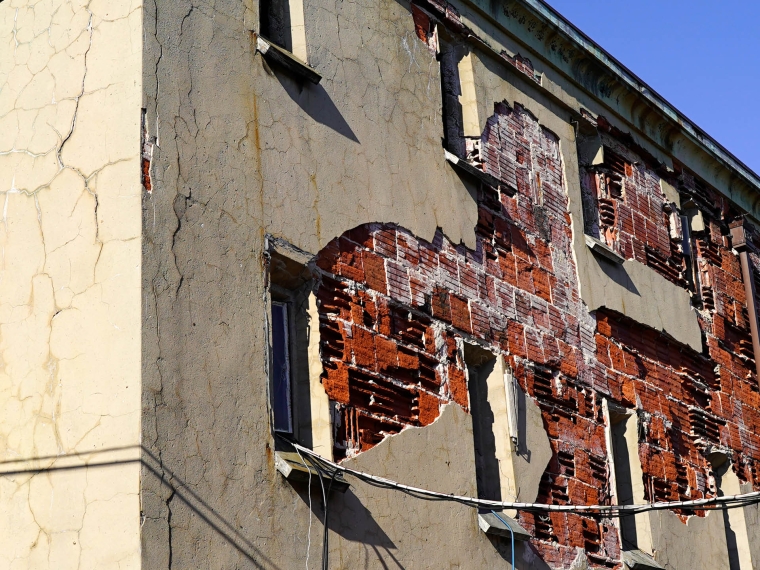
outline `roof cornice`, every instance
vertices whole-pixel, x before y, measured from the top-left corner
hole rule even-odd
[[[534,16],[550,25],[575,47],[601,66],[629,88],[635,91],[653,107],[678,126],[685,136],[704,149],[709,154],[732,170],[760,192],[760,177],[756,173],[676,108],[635,74],[560,14],[542,0],[519,0]]]

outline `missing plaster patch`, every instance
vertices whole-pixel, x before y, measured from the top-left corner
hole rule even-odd
[[[141,178],[142,184],[148,194],[152,194],[153,186],[152,188],[151,170],[154,146],[157,140],[155,136],[148,137],[147,120],[147,110],[142,108],[141,121]]]
[[[432,54],[438,53],[438,39],[436,23],[426,11],[413,4],[412,7],[412,14],[415,26],[415,32],[418,38],[425,43]]]

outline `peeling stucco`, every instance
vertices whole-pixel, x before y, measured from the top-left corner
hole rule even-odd
[[[700,351],[702,340],[696,313],[691,307],[689,294],[683,288],[676,286],[649,268],[634,260],[629,260],[621,265],[615,265],[594,255],[584,241],[583,216],[575,130],[565,111],[543,92],[533,85],[533,81],[514,73],[484,54],[475,60],[476,82],[481,116],[487,117],[492,113],[494,104],[504,100],[525,105],[535,113],[542,124],[560,137],[573,227],[573,248],[578,270],[581,296],[589,311],[604,308],[610,309],[651,327],[668,333],[680,342]]]
[[[324,512],[315,480],[311,489],[286,482],[276,473],[268,401],[266,235],[274,236],[314,255],[351,229],[370,223],[404,228],[418,240],[444,239],[466,259],[483,255],[476,237],[479,191],[474,180],[461,177],[444,159],[440,65],[434,52],[441,39],[420,7],[415,14],[429,25],[420,38],[406,0],[304,3],[305,59],[324,77],[319,86],[305,84],[256,54],[257,2],[236,0],[109,3],[102,0],[6,0],[0,4],[0,256],[0,461],[13,473],[0,479],[0,567],[12,568],[293,568],[317,565]],[[464,8],[460,20],[491,43],[470,39],[466,90],[459,102],[471,110],[468,134],[479,135],[497,104],[519,107],[556,138],[566,183],[573,247],[557,263],[578,270],[578,318],[588,334],[579,359],[546,363],[560,370],[540,377],[521,369],[528,392],[543,389],[541,398],[524,398],[524,434],[511,470],[516,497],[527,502],[557,490],[558,501],[607,499],[606,491],[590,484],[563,489],[558,477],[604,483],[604,461],[584,463],[583,441],[603,458],[597,393],[563,386],[562,373],[585,383],[576,366],[615,354],[633,390],[622,348],[594,353],[595,309],[604,323],[611,312],[670,335],[684,346],[702,351],[702,336],[687,292],[634,260],[613,271],[584,246],[575,126],[581,109],[612,112],[610,122],[631,135],[670,169],[676,157],[750,210],[757,201],[728,169],[701,164],[709,153],[680,138],[668,149],[655,117],[636,128],[630,99],[613,102],[610,93],[592,93],[564,68],[567,52],[533,53],[544,45],[507,10],[484,19],[485,3]],[[440,503],[410,503],[409,497],[354,482],[347,495],[333,497],[328,524],[332,567],[508,567],[509,543],[482,534],[474,510]],[[426,427],[406,428],[345,462],[355,468],[438,491],[478,495],[471,416],[462,402],[435,408],[441,414]],[[619,548],[614,529],[594,530],[589,519],[531,525],[536,539],[517,548],[518,568],[584,567],[617,562],[591,554]],[[657,537],[651,549],[670,569],[695,566],[701,557],[719,566],[727,551],[723,521],[714,515],[683,520],[668,512],[648,517]],[[331,447],[329,403],[320,378],[324,361],[315,337],[309,348],[312,395],[322,448]],[[752,438],[747,428],[736,434],[724,426],[717,436],[737,449]],[[559,456],[557,444],[563,437],[583,453]],[[562,408],[574,397],[588,419]],[[752,541],[757,508],[744,512]],[[691,541],[705,532],[716,537],[690,550]],[[648,406],[628,392],[622,396],[630,406]],[[320,310],[312,298],[310,313],[316,323]],[[748,480],[749,462],[737,473]]]

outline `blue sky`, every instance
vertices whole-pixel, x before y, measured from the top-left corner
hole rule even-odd
[[[760,175],[760,2],[752,0],[546,0],[551,6],[622,63],[753,170]]]

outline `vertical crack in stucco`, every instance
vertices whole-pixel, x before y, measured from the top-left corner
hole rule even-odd
[[[192,198],[192,190],[189,195],[185,196],[178,192],[175,197],[173,207],[177,222],[176,227],[172,235],[171,249],[175,267],[179,275],[179,279],[175,291],[175,299],[179,297],[179,292],[184,282],[184,276],[179,266],[176,250],[177,237],[182,228],[182,221],[185,215],[187,209],[188,203]]]
[[[89,42],[83,57],[84,65],[80,93],[75,98],[75,105],[70,130],[59,146],[56,153],[59,166],[59,172],[65,168],[62,156],[63,151],[66,144],[73,134],[76,127],[77,120],[80,102],[82,97],[85,93],[85,88],[87,72],[87,58],[92,47],[93,27],[93,15],[89,8],[89,2],[85,8],[89,15],[88,23],[86,31],[89,33]],[[87,179],[78,169],[72,168],[85,180]]]
[[[17,26],[18,14],[19,10],[17,7],[14,14],[14,23],[12,31],[13,35],[14,43],[14,58],[16,56],[19,44],[17,37]]]
[[[164,267],[157,263],[148,280],[151,300],[156,351],[155,358],[151,360],[154,366],[157,385],[154,389],[143,393],[143,397],[152,409],[153,424],[148,431],[143,426],[143,437],[150,435],[146,442],[154,452],[158,463],[157,486],[151,489],[164,505],[160,513],[144,512],[144,517],[153,521],[161,520],[167,534],[165,543],[161,546],[162,556],[161,566],[171,569],[174,564],[173,544],[174,540],[173,501],[175,497],[174,483],[165,467],[164,447],[162,440],[167,432],[163,427],[162,417],[166,404],[164,396],[167,381],[163,369],[165,365],[160,300],[170,279]],[[154,77],[146,77],[147,85],[155,81],[155,92],[149,95],[142,131],[144,143],[150,144],[150,163],[147,168],[152,190],[146,193],[146,199],[153,211],[153,224],[145,227],[152,227],[152,231],[156,232],[156,216],[157,202],[163,199],[161,192],[165,187],[162,183],[161,171],[154,172],[161,158],[161,147],[159,143],[159,117],[158,98],[161,91],[161,69],[164,53],[164,46],[159,33],[159,21],[160,15],[158,2],[152,0],[153,21],[149,24],[153,29],[147,32],[152,35],[155,45],[150,51],[155,55],[154,63],[150,68]],[[177,189],[173,205],[177,224],[171,232],[171,240],[168,244],[178,277],[176,285],[173,289],[173,301],[177,300],[183,279],[176,250],[178,236],[189,197],[182,196]],[[182,171],[177,162],[176,189],[181,188]],[[174,148],[178,145],[176,122],[175,116],[174,137]],[[143,550],[143,563],[151,558],[152,554]],[[141,492],[141,501],[148,490],[145,486]],[[151,236],[146,241],[155,244],[155,239]],[[143,144],[141,152],[145,158],[146,150]],[[182,20],[183,24],[189,15],[189,11]],[[148,323],[143,319],[143,328]],[[151,533],[146,528],[143,533]]]
[[[175,492],[172,486],[172,490],[169,496],[166,500],[167,516],[168,540],[168,570],[171,570],[173,563],[173,547],[172,524],[172,502],[175,496]]]

